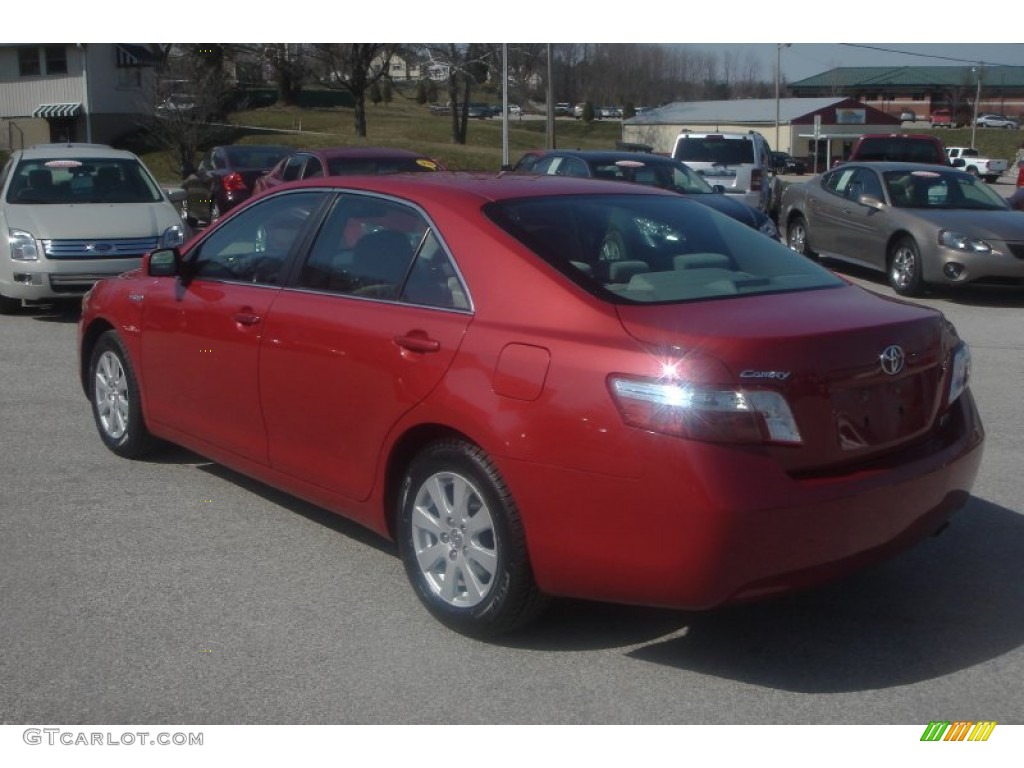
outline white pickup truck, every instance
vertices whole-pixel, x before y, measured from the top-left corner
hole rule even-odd
[[[1004,159],[992,159],[981,156],[977,149],[970,147],[947,147],[946,152],[951,164],[968,172],[973,175],[983,177],[987,182],[992,183],[996,182],[1002,174],[1008,170],[1009,162]]]

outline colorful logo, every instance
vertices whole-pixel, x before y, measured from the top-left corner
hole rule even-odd
[[[920,740],[925,741],[987,741],[997,724],[995,721],[980,721],[976,722],[970,721],[931,721],[926,728]]]

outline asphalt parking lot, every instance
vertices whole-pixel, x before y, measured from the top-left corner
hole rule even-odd
[[[945,312],[973,347],[973,389],[989,435],[975,495],[946,532],[894,560],[824,589],[756,605],[695,613],[558,601],[528,633],[493,645],[454,635],[427,616],[412,593],[393,547],[356,526],[185,452],[173,449],[141,463],[121,460],[102,447],[75,375],[76,308],[38,308],[0,319],[4,451],[0,457],[0,616],[0,723],[128,724],[415,723],[921,724],[953,718],[1024,724],[1024,557],[1024,437],[1020,387],[1024,380],[1023,289],[937,293],[920,301]],[[891,296],[881,276],[843,271],[868,289]]]

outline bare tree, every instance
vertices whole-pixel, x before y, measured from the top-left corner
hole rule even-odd
[[[168,47],[154,92],[153,116],[146,121],[146,127],[155,143],[173,150],[177,154],[182,178],[192,172],[197,151],[222,130],[220,123],[229,109],[234,86],[225,70],[226,47],[216,44],[187,44]]]
[[[295,105],[298,95],[310,74],[310,64],[307,59],[304,45],[299,44],[278,43],[280,44],[258,44],[254,46],[254,53],[270,67],[280,102],[286,105]]]
[[[427,45],[421,46],[430,65],[444,67],[447,72],[446,82],[451,120],[451,143],[463,144],[467,142],[469,102],[473,87],[481,84],[489,78],[491,69],[495,63],[495,46],[491,44],[472,43],[468,44],[449,43],[441,45]]]
[[[399,45],[394,43],[348,43],[344,44],[312,44],[311,49],[322,85],[332,88],[343,88],[352,94],[355,104],[354,124],[356,136],[367,137],[367,123],[365,103],[370,88],[388,75],[391,57]]]

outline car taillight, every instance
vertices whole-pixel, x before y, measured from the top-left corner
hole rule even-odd
[[[771,443],[800,444],[802,439],[793,415],[784,397],[776,391],[719,388],[678,380],[655,380],[613,375],[609,380],[610,391],[621,415],[627,424],[659,433],[705,441],[740,443]]]
[[[751,174],[750,187],[750,191],[760,191],[762,183],[762,171],[759,169],[752,169]]]
[[[222,185],[225,191],[243,191],[247,189],[247,186],[241,174],[234,172],[222,178]]]

